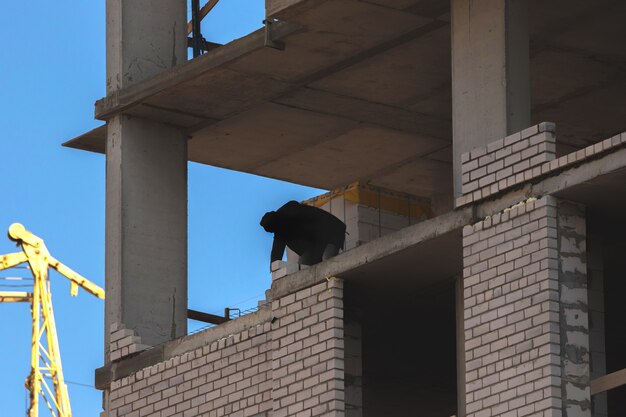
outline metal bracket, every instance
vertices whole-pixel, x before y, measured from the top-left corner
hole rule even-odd
[[[265,46],[268,47],[279,50],[284,50],[285,46],[284,42],[274,40],[272,36],[272,25],[278,21],[275,19],[264,19],[263,22],[265,26]]]

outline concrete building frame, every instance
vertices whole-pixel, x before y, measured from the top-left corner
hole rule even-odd
[[[96,371],[96,385],[103,390],[103,416],[396,416],[617,417],[625,407],[626,363],[623,357],[626,311],[617,294],[626,289],[619,275],[623,268],[626,195],[625,49],[617,39],[626,39],[626,7],[621,1],[440,0],[266,0],[266,15],[274,24],[187,62],[186,3],[182,1],[107,1],[107,96],[96,103],[96,116],[107,124],[65,143],[70,147],[107,153],[105,365]],[[307,269],[276,263],[266,305],[254,313],[187,336],[187,160],[333,190],[356,181],[412,195],[431,206],[431,217],[364,243]],[[154,288],[150,303],[143,302],[145,288]],[[283,43],[284,50],[273,49],[266,39]]]

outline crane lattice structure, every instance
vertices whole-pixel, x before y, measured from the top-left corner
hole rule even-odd
[[[9,238],[21,246],[23,251],[0,256],[0,271],[27,262],[34,278],[33,292],[0,291],[0,302],[31,302],[32,319],[31,370],[25,384],[30,393],[28,417],[38,417],[40,396],[54,417],[72,417],[67,387],[63,375],[56,328],[53,312],[48,271],[50,267],[70,280],[70,296],[76,296],[80,287],[99,298],[104,299],[105,293],[103,289],[80,275],[51,256],[42,239],[28,231],[20,223],[13,223],[8,230]]]

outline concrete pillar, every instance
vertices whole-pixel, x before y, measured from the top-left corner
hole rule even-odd
[[[186,0],[106,0],[106,73],[107,95],[136,83],[146,80],[171,67],[182,64],[187,60],[186,9]]]
[[[540,415],[546,417],[591,417],[589,335],[585,214],[584,207],[548,196],[536,200],[531,199],[465,228],[463,241],[464,253],[464,311],[466,416],[470,417],[491,416]]]
[[[109,361],[111,328],[122,328],[134,333],[140,345],[155,345],[186,334],[187,286],[187,143],[185,135],[181,130],[161,123],[119,114],[108,121],[106,153],[106,255],[105,360]],[[107,24],[107,96],[151,77],[165,70],[186,61],[186,0],[106,0]]]
[[[452,28],[452,76],[454,189],[455,197],[461,196],[461,158],[462,154],[528,127],[530,122],[529,42],[528,29],[528,0],[451,0]]]

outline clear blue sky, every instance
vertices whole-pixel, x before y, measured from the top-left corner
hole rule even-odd
[[[104,287],[104,156],[60,147],[61,143],[99,125],[93,118],[93,103],[105,94],[105,1],[63,0],[52,2],[25,2],[4,0],[2,4],[0,39],[5,40],[0,57],[0,132],[1,153],[0,176],[0,255],[18,250],[5,236],[10,223],[19,222],[44,239],[54,257]],[[267,265],[272,238],[257,225],[262,214],[291,199],[301,200],[317,195],[321,191],[196,164],[189,165],[189,307],[220,314],[226,306],[245,308],[253,307],[271,282]],[[68,281],[54,272],[51,277],[54,306],[66,380],[93,386],[93,370],[103,364],[103,302],[81,290],[77,298],[70,298]],[[1,303],[0,308],[0,415],[24,416],[26,393],[23,383],[29,371],[30,351],[30,306],[20,303]],[[264,0],[222,0],[203,24],[203,33],[207,40],[224,43],[258,29],[264,16]],[[101,409],[101,394],[93,388],[69,383],[72,407],[75,416],[97,416]],[[0,270],[0,277],[28,276],[28,270]],[[217,240],[226,242],[225,247],[218,247]],[[190,330],[201,326],[190,322]],[[42,409],[41,416],[49,415]]]

